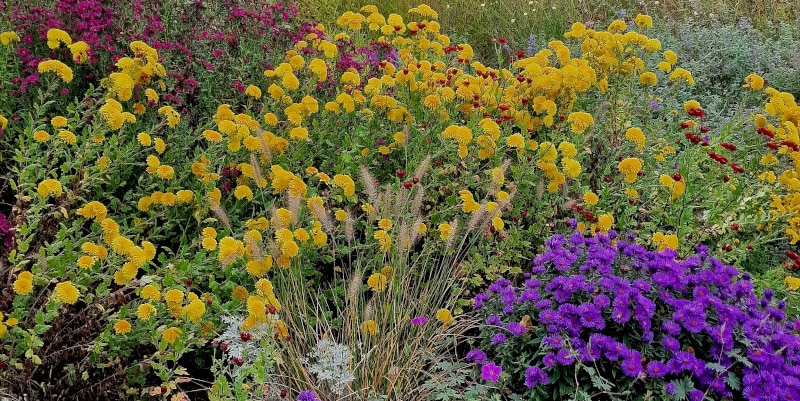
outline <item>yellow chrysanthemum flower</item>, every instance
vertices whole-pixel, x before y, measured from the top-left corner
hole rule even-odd
[[[196,299],[188,304],[186,311],[187,315],[192,322],[197,323],[201,321],[202,317],[206,310],[205,303],[199,300],[200,299]]]
[[[637,158],[624,158],[618,165],[618,169],[625,177],[626,182],[631,183],[635,182],[638,174],[642,167],[642,161]]]
[[[37,130],[33,135],[34,140],[39,143],[47,142],[50,138],[49,134],[45,131],[41,130]]]
[[[785,284],[792,290],[796,290],[800,289],[800,278],[798,278],[789,276],[785,278]]]
[[[454,318],[451,312],[447,309],[442,308],[437,311],[436,315],[436,319],[440,322],[445,325],[448,325],[454,322]]]
[[[157,313],[155,306],[148,302],[141,305],[137,308],[137,317],[142,320],[148,320]]]
[[[159,301],[161,297],[159,290],[151,284],[144,286],[140,295],[143,299],[147,299],[153,301]],[[176,289],[172,291],[177,291]],[[173,298],[174,300],[174,295]],[[182,296],[181,299],[182,300]]]
[[[260,99],[262,95],[262,92],[260,88],[254,85],[250,85],[245,89],[245,94],[255,99]]]
[[[746,84],[742,88],[749,89],[755,91],[762,90],[765,84],[765,80],[759,75],[754,73],[750,73],[745,79]]]
[[[615,221],[614,217],[609,212],[598,217],[597,226],[601,232],[605,233],[609,231],[612,227]]]
[[[39,183],[37,189],[37,193],[42,197],[47,197],[51,195],[58,197],[62,195],[63,190],[60,182],[54,179],[47,179]]]
[[[47,44],[50,49],[55,49],[59,47],[62,43],[67,46],[72,44],[72,40],[67,32],[60,29],[52,28],[47,31],[46,35],[47,39]]]
[[[332,182],[334,186],[341,188],[344,192],[345,196],[350,197],[355,194],[355,184],[352,178],[348,175],[336,174],[333,178]]]
[[[584,112],[571,112],[567,118],[567,122],[571,123],[572,132],[577,133],[582,133],[590,126],[594,124],[593,118],[591,114]]]
[[[592,206],[596,205],[599,200],[599,198],[594,192],[590,191],[587,191],[583,196],[583,202],[588,205]]]
[[[4,46],[9,46],[11,42],[19,42],[20,40],[18,34],[13,31],[8,31],[0,33],[0,43]]]
[[[39,73],[54,72],[61,79],[66,83],[70,83],[73,78],[73,71],[67,66],[61,62],[57,60],[47,60],[39,63],[37,68]]]
[[[625,135],[626,139],[636,144],[638,150],[641,150],[645,146],[646,138],[643,132],[640,128],[636,127],[631,127],[626,130]]]
[[[373,273],[368,279],[367,283],[370,288],[374,291],[381,292],[385,290],[387,285],[387,277],[381,273]]]
[[[246,198],[251,201],[252,201],[254,196],[252,190],[246,185],[238,185],[234,191],[234,195],[238,201],[239,200]]]
[[[62,116],[56,116],[51,119],[51,125],[55,128],[62,128],[66,126],[68,122],[66,118]]]
[[[18,276],[14,282],[13,289],[16,294],[22,295],[26,295],[32,292],[33,286],[33,279],[34,277],[31,272],[27,271],[22,271]]]
[[[80,294],[77,288],[69,281],[65,281],[57,284],[54,290],[54,297],[61,302],[68,304],[72,304],[76,303]]]
[[[652,28],[653,26],[653,22],[652,18],[648,15],[639,14],[634,18],[634,23],[639,27]]]
[[[182,333],[182,332],[179,328],[175,327],[171,327],[169,328],[168,328],[163,331],[162,336],[163,340],[170,344],[174,343]]]
[[[62,130],[57,134],[58,138],[65,142],[66,143],[72,145],[76,144],[77,140],[77,138],[75,134],[70,131],[66,130]]]
[[[453,232],[452,226],[448,223],[441,223],[443,224],[439,224],[438,229],[440,233],[440,239],[444,240],[448,240],[452,234]]]
[[[376,322],[373,320],[367,320],[361,324],[360,328],[363,333],[368,334],[372,336],[376,335],[378,330],[378,326]]]
[[[78,268],[79,267],[83,269],[88,269],[92,267],[96,261],[94,257],[86,255],[82,255],[84,256],[79,257],[77,261]]]
[[[120,320],[115,323],[114,328],[114,329],[117,335],[118,334],[123,335],[129,333],[131,330],[131,324],[126,320]]]

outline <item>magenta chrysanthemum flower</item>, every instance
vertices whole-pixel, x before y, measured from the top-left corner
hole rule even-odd
[[[496,382],[499,380],[499,376],[502,372],[502,366],[497,365],[493,362],[489,362],[482,366],[482,379],[487,381]]]

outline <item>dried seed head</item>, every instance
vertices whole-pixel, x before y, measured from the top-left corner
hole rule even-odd
[[[259,185],[259,187],[262,181],[263,177],[261,169],[261,164],[259,160],[259,159],[255,153],[251,153],[250,156],[250,163],[253,167],[254,169],[254,173],[257,185]]]
[[[486,211],[486,207],[485,203],[482,203],[477,211],[473,212],[473,213],[468,223],[468,228],[467,226],[468,231],[472,231],[479,228],[483,225],[485,217]]]
[[[332,220],[330,215],[324,207],[314,202],[310,202],[313,214],[320,222],[324,230],[327,234],[331,234],[336,230],[336,226]]]
[[[422,206],[424,201],[424,197],[425,193],[424,188],[420,183],[414,186],[416,192],[412,202],[411,209],[412,217],[417,219],[420,215]]]
[[[423,221],[422,217],[417,217],[414,222],[413,225],[411,232],[410,244],[410,248],[416,246],[418,242],[421,238],[421,236],[419,232],[419,229]]]
[[[420,178],[420,179],[424,176],[428,169],[430,165],[431,157],[429,154],[425,159],[422,160],[415,170],[413,174],[413,177]]]
[[[408,221],[403,221],[400,226],[398,236],[398,247],[401,252],[406,251],[410,248],[411,244],[411,240],[410,235]]]
[[[450,223],[452,230],[451,234],[448,238],[446,244],[446,249],[451,249],[455,238],[457,236],[459,225],[459,219],[455,219]]]
[[[358,300],[363,277],[360,271],[356,271],[353,275],[350,281],[347,294],[350,301],[355,302],[359,301]]]
[[[255,260],[263,260],[263,254],[259,243],[255,239],[248,235],[244,238],[249,250],[251,258]]]
[[[372,320],[374,316],[375,309],[375,305],[374,296],[372,296],[367,303],[364,310],[364,319],[367,320]]]
[[[360,168],[360,173],[359,175],[363,185],[368,197],[369,202],[373,204],[373,205],[377,204],[379,193],[379,191],[374,178],[366,167],[362,165]]]
[[[259,135],[258,137],[261,153],[261,157],[264,164],[268,164],[270,163],[272,158],[271,151],[268,145],[265,140],[264,141],[263,135]]]
[[[209,199],[209,207],[212,212],[219,221],[222,222],[229,231],[229,232],[233,232],[231,225],[230,220],[228,216],[222,207],[222,206],[214,202]]]
[[[348,209],[347,213],[347,217],[344,222],[344,233],[347,240],[351,242],[355,240],[355,236],[354,221]]]
[[[300,212],[301,199],[298,195],[297,197],[287,193],[287,197],[286,202],[287,208],[291,213],[291,224],[297,224],[298,219]]]

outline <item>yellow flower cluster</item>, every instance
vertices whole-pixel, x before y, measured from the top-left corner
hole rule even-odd
[[[19,42],[20,40],[19,36],[13,31],[7,31],[0,33],[0,43],[4,46],[8,46],[13,42]]]
[[[47,44],[50,49],[54,49],[58,48],[62,44],[67,45],[67,46],[72,44],[72,40],[68,33],[62,30],[53,28],[48,30],[46,34],[47,40]]]
[[[122,104],[112,98],[106,98],[104,105],[100,107],[99,112],[112,130],[120,130],[125,123],[132,123],[136,122],[136,118],[132,113],[123,111]]]
[[[776,216],[784,216],[788,217],[784,231],[791,244],[796,244],[800,239],[800,107],[792,94],[784,92],[769,87],[763,90],[768,96],[768,100],[764,106],[767,116],[757,115],[755,119],[756,127],[762,133],[771,133],[774,137],[774,142],[780,144],[776,153],[767,152],[761,162],[766,165],[775,165],[775,169],[781,169],[784,171],[768,171],[759,176],[762,180],[772,183],[777,182],[782,192],[772,195],[771,213]],[[749,75],[747,81],[754,91],[760,80]],[[770,123],[768,119],[773,119],[774,123]]]
[[[63,190],[61,185],[59,181],[54,179],[46,179],[39,183],[37,189],[37,193],[42,197],[48,197],[52,195],[59,197],[62,195]]]
[[[70,83],[73,78],[73,73],[72,69],[67,66],[63,63],[57,60],[46,60],[39,63],[37,68],[39,73],[54,72],[61,79],[66,83]]]
[[[652,237],[653,245],[657,247],[659,251],[663,251],[665,249],[669,249],[678,250],[678,238],[676,234],[666,235],[661,232],[655,232]]]
[[[377,292],[381,292],[385,290],[387,286],[387,278],[384,274],[380,273],[373,273],[368,279],[367,284],[373,291]]]
[[[63,303],[70,304],[75,304],[80,294],[77,288],[70,281],[66,281],[57,284],[54,289],[53,295],[55,299]]]
[[[684,180],[678,181],[667,175],[660,175],[660,182],[662,186],[668,188],[671,192],[671,200],[673,201],[679,198],[684,194],[686,186]]]
[[[17,277],[13,284],[13,289],[16,294],[22,295],[26,295],[32,292],[33,286],[33,281],[34,275],[29,271],[22,271]]]

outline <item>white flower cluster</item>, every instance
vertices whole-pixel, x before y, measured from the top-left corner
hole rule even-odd
[[[315,375],[318,381],[325,383],[329,386],[332,392],[338,395],[342,395],[346,386],[355,379],[354,375],[350,372],[351,354],[347,346],[336,343],[327,339],[323,339],[316,344],[314,348],[308,355],[309,359],[311,363],[309,371]]]

